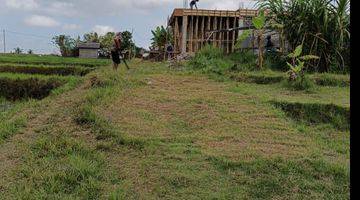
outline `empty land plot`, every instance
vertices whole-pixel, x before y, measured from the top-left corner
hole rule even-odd
[[[132,63],[131,70],[120,74],[111,73],[110,68],[99,69],[86,77],[85,83],[75,90],[56,97],[52,104],[46,100],[39,106],[47,108],[31,127],[27,127],[26,135],[32,135],[33,140],[20,144],[20,154],[22,159],[15,163],[9,162],[17,156],[2,158],[13,167],[15,173],[0,169],[4,178],[0,197],[15,198],[56,198],[63,199],[77,197],[87,199],[122,199],[207,199],[211,198],[222,199],[349,199],[349,132],[325,125],[312,125],[300,123],[291,119],[281,110],[269,103],[278,91],[282,100],[307,100],[306,93],[293,93],[273,84],[265,85],[231,82],[215,82],[202,75],[169,71],[164,64],[146,62],[142,63]],[[323,103],[329,103],[329,93],[323,91],[310,95],[309,102],[317,100]],[[332,103],[346,106],[348,92],[340,92],[341,100]]]

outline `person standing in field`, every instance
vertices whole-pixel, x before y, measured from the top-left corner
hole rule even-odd
[[[111,55],[113,63],[113,68],[115,71],[117,70],[120,63],[120,55],[121,47],[122,37],[121,32],[117,32],[115,36],[113,42],[113,46],[111,51]]]

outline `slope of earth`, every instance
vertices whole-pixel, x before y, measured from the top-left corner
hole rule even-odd
[[[266,99],[247,91],[243,92],[236,82],[214,82],[201,75],[170,71],[163,63],[133,62],[130,71],[114,73],[108,67],[99,69],[87,75],[84,83],[74,90],[41,101],[33,108],[28,108],[24,112],[29,114],[31,119],[20,132],[23,134],[17,134],[0,146],[0,199],[171,199],[345,199],[349,199],[349,134],[347,130],[339,131],[330,126],[311,126],[300,124],[286,117],[284,113],[273,106]],[[233,88],[238,88],[235,93]]]

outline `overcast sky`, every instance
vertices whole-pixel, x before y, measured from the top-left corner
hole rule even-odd
[[[172,12],[174,8],[179,8],[183,7],[183,0],[0,0],[0,28],[6,30],[6,41],[7,51],[12,51],[16,47],[20,47],[25,50],[32,49],[37,53],[57,53],[56,47],[51,44],[51,39],[54,35],[61,34],[65,34],[74,37],[81,36],[85,33],[95,31],[101,34],[111,31],[121,31],[126,30],[133,31],[136,44],[143,47],[148,48],[151,42],[151,29],[159,25],[165,25],[168,17]],[[254,5],[253,0],[200,0],[198,7],[206,9],[215,9],[236,10],[241,4],[245,7],[252,8]],[[0,39],[0,50],[3,51],[3,36]]]

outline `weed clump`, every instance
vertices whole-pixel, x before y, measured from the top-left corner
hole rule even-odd
[[[315,84],[314,83],[309,77],[304,75],[303,77],[295,79],[296,80],[289,80],[283,81],[284,86],[288,88],[288,89],[295,90],[304,90],[309,91],[314,88]]]

